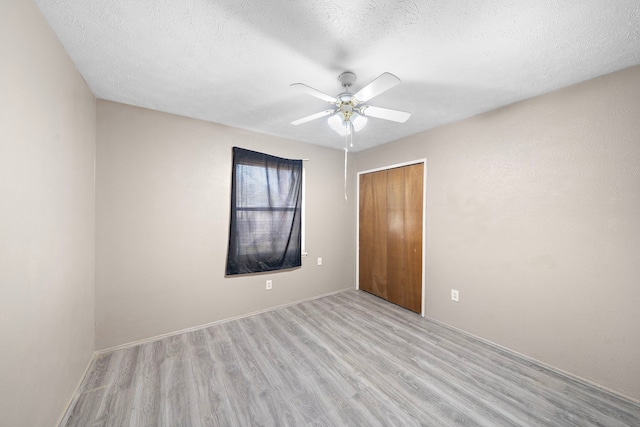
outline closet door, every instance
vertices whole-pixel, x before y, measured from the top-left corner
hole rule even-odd
[[[424,164],[417,164],[363,175],[360,176],[360,203],[359,208],[360,232],[359,253],[360,269],[359,274],[360,288],[418,313],[421,311],[422,289],[422,256],[423,178]]]

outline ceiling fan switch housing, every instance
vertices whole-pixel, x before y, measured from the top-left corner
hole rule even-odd
[[[338,78],[341,83],[343,87],[349,87],[353,85],[353,82],[354,84],[356,80],[356,76],[354,73],[350,72],[343,72]]]

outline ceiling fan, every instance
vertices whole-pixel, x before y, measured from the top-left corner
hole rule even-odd
[[[323,117],[330,116],[328,120],[329,126],[342,136],[350,135],[354,131],[359,131],[365,126],[368,117],[383,119],[403,123],[412,115],[407,112],[372,106],[368,104],[369,100],[399,84],[401,79],[390,73],[385,72],[363,88],[354,94],[349,91],[356,79],[356,75],[351,72],[343,72],[338,78],[345,91],[334,97],[329,95],[302,83],[293,83],[292,87],[329,103],[333,106],[323,111],[292,121],[291,125],[299,125]]]

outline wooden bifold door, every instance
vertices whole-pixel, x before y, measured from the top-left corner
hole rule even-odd
[[[423,207],[423,181],[424,163],[360,174],[359,189],[359,288],[420,314],[422,305],[422,251]]]

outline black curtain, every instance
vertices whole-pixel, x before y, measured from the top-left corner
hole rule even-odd
[[[301,219],[302,197],[302,160],[290,160],[240,148],[234,146],[233,153],[230,229],[226,275],[233,275],[287,269],[301,266]]]

